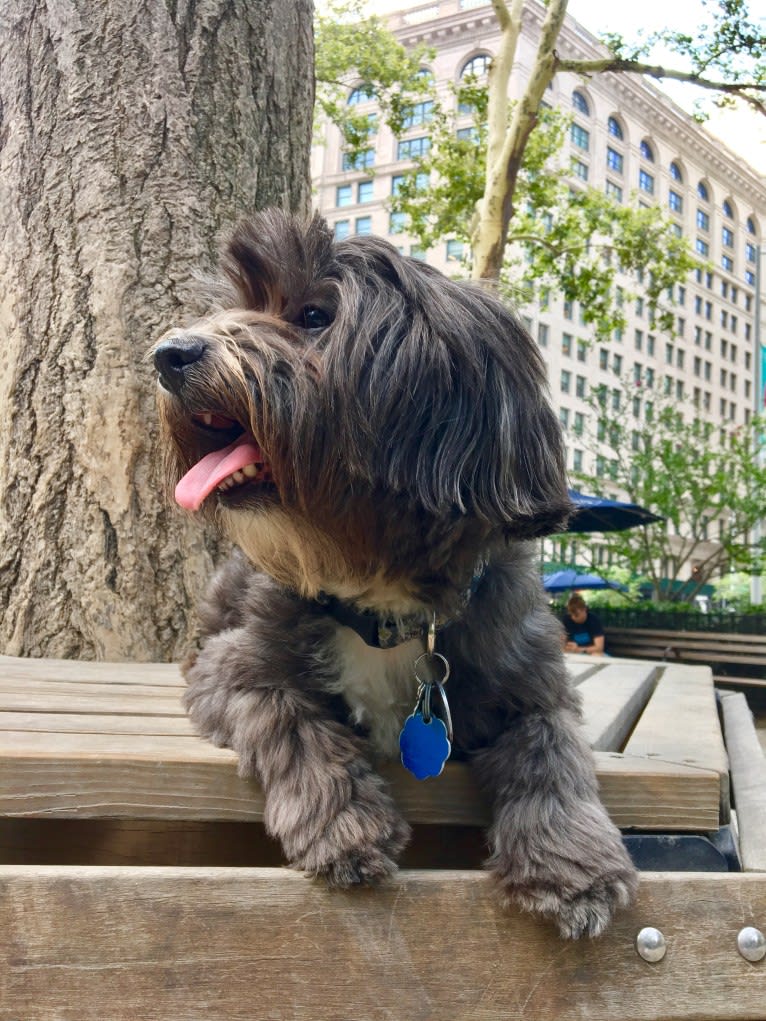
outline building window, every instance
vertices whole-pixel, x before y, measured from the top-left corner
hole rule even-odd
[[[733,273],[734,267],[733,259],[727,255],[722,255],[722,268],[728,272]]]
[[[352,90],[347,100],[347,105],[357,105],[366,102],[371,101],[375,98],[370,86],[362,85]]]
[[[562,353],[566,355],[571,356],[572,352],[573,342],[573,336],[565,332],[562,336],[562,346],[561,344]]]
[[[734,247],[734,234],[732,230],[725,226],[722,229],[722,242],[725,247],[732,248]]]
[[[403,119],[402,125],[404,129],[408,129],[418,125],[426,123],[432,119],[433,115],[433,101],[424,101],[413,105]]]
[[[755,273],[749,270],[746,270],[744,275],[745,277],[745,282],[750,286],[755,286],[756,280]]]
[[[676,162],[671,162],[669,169],[671,178],[678,182],[683,182],[683,176],[679,166]]]
[[[336,207],[344,207],[352,204],[352,185],[349,184],[336,187]]]
[[[752,263],[756,263],[756,246],[751,243],[746,243],[745,248],[745,256],[747,261]]]
[[[613,116],[609,116],[607,124],[609,135],[621,141],[624,139],[623,131],[621,126],[617,119]]]
[[[609,146],[607,149],[607,168],[621,174],[623,174],[624,156]]]
[[[359,182],[357,192],[357,202],[360,204],[368,203],[373,201],[373,182],[369,180]]]
[[[397,160],[403,160],[412,159],[426,155],[430,148],[430,137],[426,136],[400,141],[397,147]]]
[[[654,194],[654,177],[643,169],[639,170],[639,189],[649,194]]]
[[[419,261],[425,261],[427,254],[427,250],[413,244],[410,249],[410,257]]]
[[[590,110],[588,102],[583,93],[576,89],[572,94],[572,104],[575,110],[589,117],[590,115]]]
[[[728,200],[724,200],[722,207],[724,216],[730,219],[734,219],[733,208],[731,204]]]
[[[588,180],[589,169],[587,164],[577,159],[573,159],[573,173],[579,178],[584,181]]]
[[[562,393],[569,393],[571,386],[571,373],[566,370],[562,370],[561,373],[560,384],[560,388]]]
[[[372,232],[372,218],[369,216],[355,218],[355,234],[360,235],[370,235]]]
[[[347,153],[343,153],[342,164],[342,171],[371,169],[374,165],[375,154],[373,149],[369,149],[359,153],[354,157]]]
[[[586,398],[586,390],[587,382],[585,377],[578,375],[576,378],[576,396],[582,398]]]
[[[350,232],[350,220],[340,220],[335,222],[334,227],[334,236],[336,240],[342,240],[348,237]]]
[[[577,472],[582,471],[583,465],[583,451],[574,447],[573,452],[573,470]]]
[[[446,257],[447,261],[462,261],[464,253],[464,243],[459,240],[453,239],[446,242]]]
[[[709,246],[708,242],[700,238],[697,238],[695,244],[695,250],[700,254],[706,257],[709,255]]]
[[[707,186],[704,182],[700,181],[697,187],[697,194],[700,199],[705,202],[709,202],[709,194]]]
[[[696,221],[697,228],[705,231],[709,231],[710,221],[709,215],[704,210],[697,208]]]
[[[640,144],[640,153],[641,157],[651,162],[654,162],[654,153],[652,147],[646,140],[642,140]]]
[[[480,78],[488,73],[489,68],[492,58],[489,54],[478,54],[467,61],[463,66],[460,73],[461,78],[471,77]]]
[[[570,130],[570,137],[573,144],[585,152],[589,151],[589,132],[578,124],[572,123]]]
[[[669,190],[668,205],[671,210],[678,213],[682,213],[683,207],[683,197],[677,192],[671,189]]]
[[[537,338],[539,346],[544,347],[548,347],[549,337],[549,325],[539,322],[537,330]]]
[[[752,217],[748,217],[746,221],[746,228],[748,232],[752,235],[756,235],[756,230],[755,223]]]
[[[607,179],[605,186],[605,193],[616,201],[621,203],[623,199],[623,189],[615,183]]]
[[[404,232],[406,219],[406,215],[401,212],[392,212],[389,216],[389,222],[388,233],[394,235]]]

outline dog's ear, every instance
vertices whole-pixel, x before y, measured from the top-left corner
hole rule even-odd
[[[370,383],[379,407],[388,408],[381,432],[385,437],[387,484],[394,489],[409,491],[430,514],[473,514],[513,538],[541,536],[563,529],[572,507],[568,496],[565,452],[560,424],[550,405],[545,368],[536,345],[513,314],[495,297],[477,286],[452,282],[423,264],[401,259],[399,288],[409,295],[409,309],[402,318],[407,324],[385,378]]]
[[[235,290],[238,307],[281,314],[288,304],[299,299],[323,273],[332,251],[332,235],[325,220],[317,214],[307,221],[272,207],[241,221],[234,229],[223,249],[220,262],[221,268]]]

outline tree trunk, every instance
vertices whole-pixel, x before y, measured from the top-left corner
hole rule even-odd
[[[5,0],[0,11],[0,586],[0,652],[19,655],[141,660],[177,657],[186,642],[191,608],[212,565],[216,545],[165,502],[159,469],[153,371],[146,355],[151,342],[169,325],[195,312],[196,274],[212,269],[220,234],[246,211],[272,204],[307,212],[310,200],[309,157],[313,98],[312,0],[50,0],[45,4]]]

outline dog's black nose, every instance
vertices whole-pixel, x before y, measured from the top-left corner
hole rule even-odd
[[[154,351],[154,364],[158,371],[161,384],[167,389],[178,395],[184,382],[187,367],[199,361],[207,348],[203,340],[194,337],[176,336],[165,341]]]

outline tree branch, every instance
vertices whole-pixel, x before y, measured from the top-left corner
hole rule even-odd
[[[670,79],[692,84],[705,89],[735,96],[746,102],[766,117],[766,101],[751,94],[751,89],[766,94],[766,84],[711,81],[694,72],[679,71],[659,65],[648,64],[638,61],[612,57],[590,60],[568,60],[560,58],[556,53],[555,72],[566,71],[585,75],[605,72],[624,73],[633,73],[651,77],[659,80]]]

